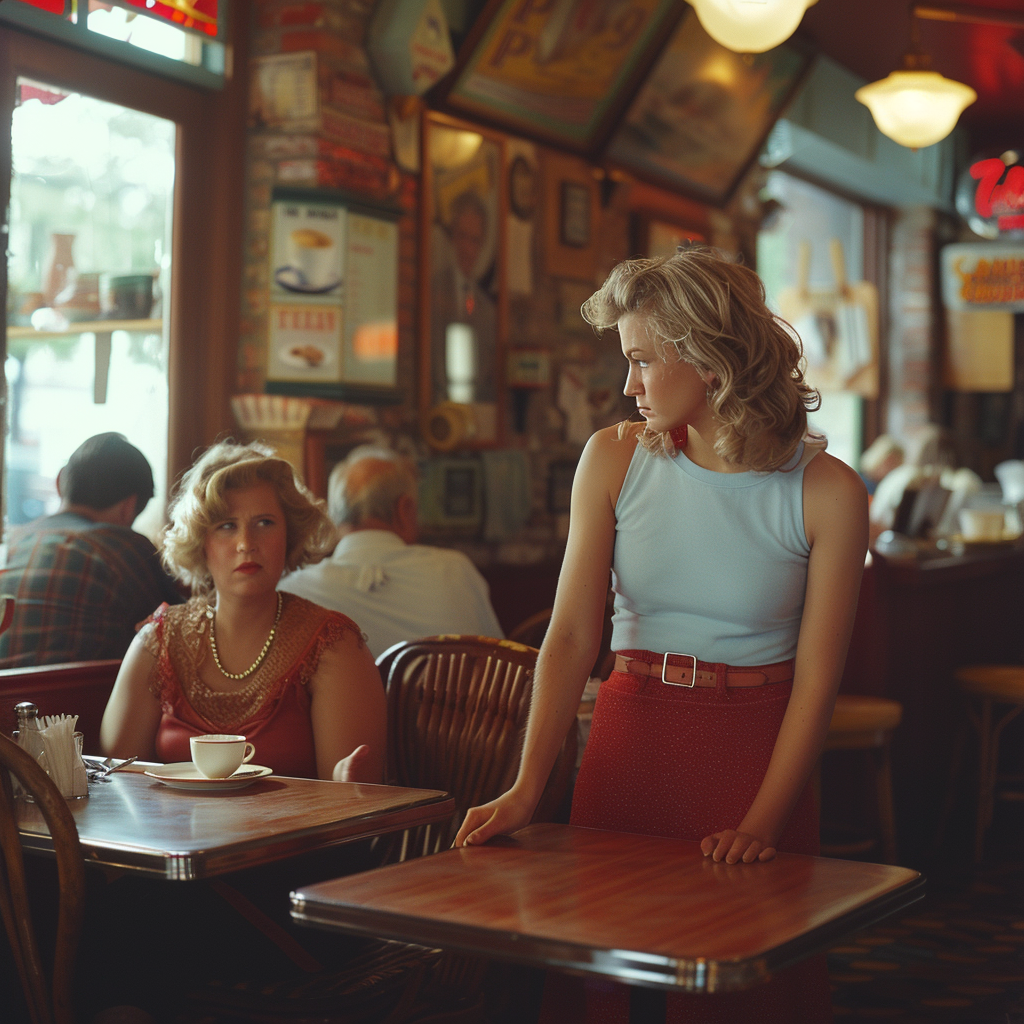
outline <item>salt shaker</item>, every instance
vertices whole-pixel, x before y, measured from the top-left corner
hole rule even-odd
[[[40,724],[38,718],[38,706],[28,701],[18,703],[15,707],[18,724],[16,736],[18,744],[38,763],[39,756],[43,751],[43,743]],[[15,789],[16,794],[31,799],[21,786],[17,785]]]

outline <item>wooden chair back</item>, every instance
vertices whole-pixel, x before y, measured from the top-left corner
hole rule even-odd
[[[84,749],[86,753],[100,753],[99,730],[103,714],[121,663],[120,659],[111,659],[24,667],[0,670],[0,732],[8,736],[16,727],[15,705],[22,701],[30,701],[38,706],[40,715],[70,714],[78,716],[77,728],[84,733]]]
[[[446,827],[435,826],[424,853],[450,847],[468,808],[493,799],[512,786],[519,766],[538,650],[518,643],[474,636],[457,635],[432,637],[393,646],[377,660],[388,691],[388,780],[397,785],[445,790],[455,798],[456,813]],[[565,799],[575,766],[577,739],[575,724],[568,732],[533,820],[551,821]]]
[[[72,983],[82,921],[85,891],[84,860],[75,823],[66,801],[47,774],[32,757],[6,736],[0,736],[0,912],[22,984],[31,1024],[71,1024],[75,1017],[72,999]],[[22,849],[17,826],[16,803],[12,789],[12,777],[33,797],[54,841],[60,891],[52,981],[48,984],[31,916]]]

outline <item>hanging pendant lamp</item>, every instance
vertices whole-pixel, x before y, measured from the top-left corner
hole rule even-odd
[[[971,87],[947,78],[934,71],[908,67],[888,74],[887,78],[862,87],[855,92],[855,98],[868,107],[879,130],[899,144],[915,150],[939,142],[951,133],[963,110],[977,99],[977,94]]]
[[[862,87],[855,92],[855,98],[869,108],[878,130],[899,144],[914,150],[935,144],[950,134],[963,110],[977,99],[977,94],[971,87],[947,78],[930,69],[930,58],[920,50],[916,7],[911,7],[911,48],[904,57],[903,68],[891,73],[884,79]]]
[[[741,53],[761,53],[779,45],[792,35],[802,19],[804,11],[817,0],[690,0],[705,31],[716,41],[730,50]]]

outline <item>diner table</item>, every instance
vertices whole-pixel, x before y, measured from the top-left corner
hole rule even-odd
[[[293,920],[309,925],[460,951],[491,958],[607,977],[642,986],[700,992],[739,990],[764,981],[804,957],[824,951],[854,931],[909,906],[924,895],[923,876],[908,868],[781,853],[772,862],[730,865],[703,857],[698,843],[550,824],[536,824],[478,847],[459,848],[367,872],[306,886],[291,894]]]
[[[210,878],[342,844],[448,820],[454,812],[454,800],[441,791],[274,776],[258,779],[245,788],[225,791],[217,789],[182,790],[169,787],[144,773],[155,766],[138,762],[89,785],[89,797],[68,802],[77,827],[86,864],[120,868],[175,881]],[[24,851],[52,855],[54,842],[35,804],[18,800],[18,826]]]

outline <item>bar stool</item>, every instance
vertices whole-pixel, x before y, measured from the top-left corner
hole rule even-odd
[[[882,853],[887,863],[895,864],[897,856],[892,791],[890,746],[892,734],[902,719],[902,705],[896,701],[879,697],[841,694],[837,698],[835,708],[823,751],[846,750],[863,751],[868,757],[874,779]],[[845,856],[866,851],[877,845],[877,840],[870,839],[840,844],[822,844],[822,854],[830,856]]]
[[[982,859],[985,834],[992,821],[996,783],[1007,776],[999,775],[998,766],[999,743],[1003,729],[1024,710],[1024,665],[976,665],[959,668],[955,674],[956,681],[968,699],[968,715],[979,737],[978,795],[974,853],[976,863]],[[997,713],[996,706],[1000,706],[1003,710]]]

